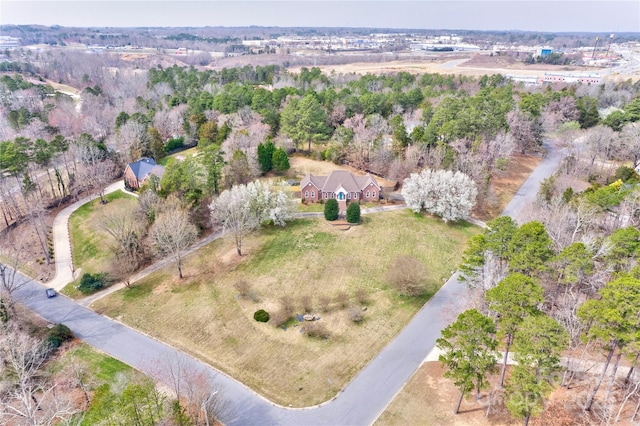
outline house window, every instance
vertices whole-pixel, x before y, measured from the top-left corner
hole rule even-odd
[[[353,196],[354,199],[358,199],[358,193],[354,193]]]
[[[328,198],[328,194],[326,191],[324,194],[324,198],[327,199]]]
[[[351,199],[351,193],[348,193],[347,196],[348,199]]]
[[[374,190],[372,193],[372,197],[375,198],[376,197],[376,193]]]
[[[311,198],[315,198],[315,191],[312,191],[311,194]]]
[[[308,191],[305,191],[305,198],[308,198],[309,194]]]
[[[331,195],[332,200],[335,196],[335,193],[332,192]]]
[[[370,193],[368,190],[366,193],[366,198],[369,198],[370,197]]]

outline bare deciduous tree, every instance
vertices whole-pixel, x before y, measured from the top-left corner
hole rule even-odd
[[[42,370],[47,359],[49,347],[39,340],[29,336],[12,324],[8,324],[0,336],[0,355],[4,362],[0,363],[0,377],[6,391],[0,394],[0,419],[9,424],[14,423],[32,425],[52,425],[69,418],[78,411],[74,405],[69,390],[60,389],[60,383],[52,383],[48,381]]]
[[[528,150],[537,150],[542,141],[541,138],[541,127],[535,118],[531,117],[524,112],[517,109],[508,113],[507,118],[510,133],[514,139],[518,148],[523,155]]]
[[[142,239],[145,230],[138,218],[137,212],[132,209],[121,208],[102,215],[99,226],[111,236],[113,241],[111,248],[116,257],[117,267],[115,268],[116,274],[128,287],[130,284],[130,276],[139,266],[144,256],[143,250]]]
[[[633,161],[633,168],[637,170],[640,166],[640,123],[636,122],[627,124],[622,130],[621,135],[621,142],[623,154],[627,160]]]
[[[211,425],[224,422],[230,415],[230,409],[226,400],[215,383],[211,374],[204,370],[190,365],[186,358],[180,355],[166,353],[156,364],[157,370],[156,374],[166,383],[170,386],[178,401],[194,424],[198,426]]]
[[[182,263],[184,252],[197,238],[197,228],[191,223],[187,209],[181,205],[178,201],[168,201],[168,207],[159,212],[151,229],[150,234],[156,253],[162,256],[171,256],[176,263],[179,274],[179,278],[183,278],[182,269]]]
[[[1,310],[3,306],[13,312],[14,306],[14,293],[27,284],[28,281],[18,274],[18,270],[23,266],[22,254],[24,247],[23,243],[24,239],[14,233],[17,231],[5,230],[2,243],[0,243],[0,320],[7,320],[7,318],[2,318],[3,314]]]

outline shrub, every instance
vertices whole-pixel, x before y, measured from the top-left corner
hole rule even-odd
[[[356,307],[353,307],[349,309],[349,317],[353,322],[357,323],[361,322],[364,318],[364,316],[362,310],[361,310]]]
[[[318,297],[318,301],[321,311],[324,312],[328,312],[330,307],[331,300],[329,296],[325,295],[321,295]]]
[[[343,291],[339,291],[335,296],[335,302],[342,308],[346,308],[349,304],[349,297],[347,293]]]
[[[293,300],[290,296],[286,295],[282,297],[281,296],[280,301],[282,311],[286,316],[287,318],[291,316],[294,312],[294,304]]]
[[[422,295],[426,291],[427,273],[425,266],[417,259],[408,255],[403,255],[395,258],[387,273],[387,279],[401,295],[414,297]]]
[[[330,337],[330,333],[325,324],[321,322],[318,321],[314,322],[310,322],[304,325],[304,332],[307,336],[322,339],[326,339]]]
[[[359,223],[360,219],[361,211],[359,203],[355,202],[353,202],[348,205],[346,214],[346,218],[348,223]]]
[[[612,183],[618,180],[618,179],[625,183],[634,184],[638,183],[640,181],[640,177],[636,171],[632,168],[627,166],[622,166],[617,169],[616,170],[615,174],[611,180]]]
[[[262,309],[260,309],[254,313],[254,320],[265,323],[269,321],[270,317],[269,313],[266,311]]]
[[[46,340],[51,348],[59,348],[63,342],[70,340],[74,338],[72,331],[64,324],[57,324],[50,329]]]
[[[165,143],[164,150],[165,152],[169,152],[175,149],[182,147],[184,143],[184,137],[180,136],[181,137],[169,139],[166,144]]]
[[[90,294],[97,291],[101,289],[106,285],[107,277],[105,273],[98,273],[94,274],[88,273],[84,273],[81,278],[78,290],[84,294]]]
[[[305,313],[309,313],[311,312],[313,308],[312,297],[308,295],[304,295],[300,297],[300,305]]]
[[[281,148],[277,148],[273,153],[272,160],[273,170],[279,173],[283,172],[289,169],[290,165],[288,157],[285,150]]]
[[[234,287],[238,292],[241,297],[245,298],[249,296],[252,290],[252,285],[249,281],[242,279],[237,281],[234,285]]]
[[[324,209],[324,216],[326,220],[331,221],[338,219],[339,215],[339,208],[338,203],[336,199],[328,199],[325,204]]]
[[[282,326],[284,324],[288,321],[291,316],[291,315],[286,314],[282,309],[277,311],[270,315],[270,322],[273,326],[278,327]]]
[[[367,304],[369,301],[369,295],[365,288],[358,288],[355,292],[356,293],[354,295],[359,304]]]

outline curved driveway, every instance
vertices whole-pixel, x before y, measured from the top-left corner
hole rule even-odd
[[[434,346],[441,330],[452,321],[464,307],[467,291],[466,286],[458,282],[457,272],[426,305],[420,310],[403,330],[333,399],[319,406],[300,409],[291,409],[275,405],[233,379],[167,345],[83,307],[62,296],[47,300],[41,284],[31,281],[17,293],[17,299],[52,323],[64,323],[82,340],[112,356],[150,375],[155,375],[157,360],[168,354],[181,358],[190,365],[210,371],[229,405],[230,414],[224,423],[232,425],[368,425],[375,421],[417,369]],[[535,199],[541,180],[551,175],[559,163],[561,155],[548,146],[549,153],[523,186],[505,210],[505,214],[517,214],[518,208],[528,201]]]

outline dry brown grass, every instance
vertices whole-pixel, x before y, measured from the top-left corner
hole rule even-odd
[[[513,197],[523,183],[542,160],[541,156],[515,154],[509,162],[504,172],[499,172],[492,178],[488,195],[484,198],[480,198],[477,205],[472,212],[472,217],[485,221],[488,221],[499,216],[509,202]]]
[[[412,253],[427,265],[428,280],[438,287],[449,276],[453,265],[458,264],[466,240],[478,232],[477,228],[461,225],[447,225],[433,219],[417,217],[407,210],[367,216],[363,224],[348,231],[335,230],[323,220],[298,220],[283,228],[269,228],[246,238],[246,255],[239,259],[231,238],[216,241],[186,259],[185,265],[186,279],[177,280],[172,266],[148,277],[130,289],[123,290],[97,302],[96,309],[186,351],[219,368],[277,403],[296,406],[316,404],[331,398],[405,325],[426,299],[399,298],[385,281],[385,272],[393,258],[400,254]],[[252,320],[253,313],[261,308],[276,314],[281,308],[281,297],[289,295],[296,305],[304,295],[313,297],[313,312],[317,314],[324,309],[318,298],[342,293],[352,295],[359,287],[367,290],[369,302],[365,320],[356,326],[349,317],[345,307],[357,303],[353,296],[346,296],[348,303],[343,307],[333,299],[320,319],[332,336],[325,340],[306,337],[300,331],[302,325],[290,323],[286,330]],[[262,297],[259,303],[239,297],[233,285],[242,279],[249,281]],[[295,306],[296,313],[301,313],[301,306]]]
[[[514,426],[522,424],[522,420],[513,418],[507,410],[503,399],[498,395],[492,405],[490,415],[486,417],[486,405],[488,390],[481,392],[480,399],[476,402],[474,393],[463,401],[458,415],[453,414],[459,393],[451,380],[443,377],[444,370],[441,363],[437,362],[425,362],[416,372],[376,421],[374,426],[432,425],[493,426],[497,425]],[[592,413],[586,416],[580,405],[593,384],[593,378],[587,374],[573,381],[570,388],[558,387],[545,399],[544,411],[538,416],[531,418],[529,425],[534,426],[567,426],[604,424]],[[618,424],[627,426],[632,424],[628,421],[632,414],[635,404],[628,404]],[[499,374],[489,377],[493,389],[497,389]],[[623,398],[619,394],[612,398],[619,401]],[[510,366],[507,371],[507,381],[509,376]]]
[[[485,417],[486,410],[484,406],[475,402],[473,396],[468,400],[463,400],[459,415],[454,415],[453,413],[459,394],[452,381],[443,377],[444,370],[439,362],[427,362],[420,367],[402,390],[382,414],[375,423],[376,426],[425,425],[448,425],[473,426],[520,425],[521,421],[515,420],[504,410],[491,414],[489,418]],[[530,424],[536,424],[534,420]]]

